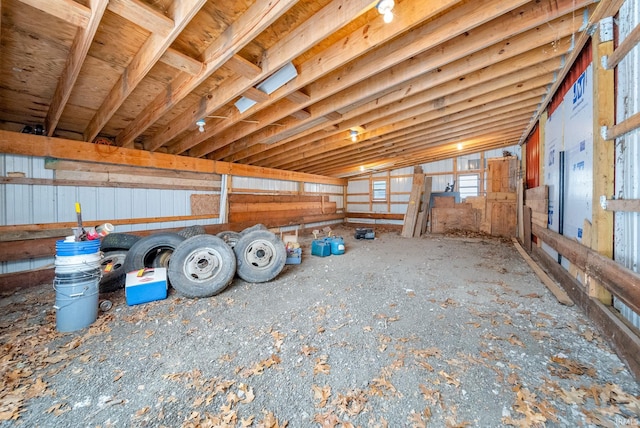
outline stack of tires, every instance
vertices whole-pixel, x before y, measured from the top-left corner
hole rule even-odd
[[[163,232],[150,235],[142,238],[131,234],[115,233],[107,235],[101,243],[101,250],[104,255],[101,262],[103,275],[100,285],[100,292],[110,292],[124,287],[126,273],[147,267],[166,267],[169,284],[181,294],[190,298],[214,296],[224,290],[232,281],[236,274],[246,282],[255,283],[266,282],[275,278],[283,270],[286,260],[286,249],[284,243],[263,225],[259,224],[239,232],[225,231],[214,236],[206,234],[203,226],[193,226],[176,233]]]

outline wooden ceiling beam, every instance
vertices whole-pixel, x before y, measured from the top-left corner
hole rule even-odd
[[[245,97],[257,102],[263,102],[269,100],[269,95],[262,91],[254,87],[249,87],[242,95]]]
[[[539,40],[556,40],[559,34],[570,34],[578,28],[581,20],[565,22],[562,18],[549,22],[549,18],[561,16],[592,1],[563,0],[555,7],[546,3],[528,3],[520,8],[512,9],[523,2],[494,0],[494,4],[479,9],[474,3],[468,3],[422,27],[411,32],[409,41],[398,39],[385,45],[373,53],[359,57],[346,68],[309,83],[305,88],[315,101],[329,98],[322,108],[311,109],[312,117],[345,108],[358,101],[347,90],[338,96],[327,97],[350,88],[355,95],[368,96],[402,83],[428,71],[465,57],[494,44],[502,45],[494,55],[494,61],[506,51],[513,50],[513,46],[526,46],[527,50],[542,44]],[[216,135],[214,141],[189,152],[198,157],[211,148],[219,149],[235,142],[225,150],[214,152],[213,157],[219,159],[229,156],[230,152],[245,149],[235,141],[259,126],[255,125],[251,127],[234,128],[227,132]],[[270,123],[291,112],[272,109],[256,116],[260,123]],[[264,129],[251,135],[256,143],[268,141],[273,142],[272,138],[280,129]],[[394,73],[385,73],[381,71],[398,64],[403,59],[418,66],[404,70],[394,69]],[[519,34],[511,38],[512,43],[504,43],[505,38],[513,34]],[[529,39],[521,34],[530,29]],[[474,27],[479,23],[488,22],[486,26]],[[514,22],[518,24],[518,31],[513,30]],[[302,70],[296,82],[301,83]],[[415,54],[427,50],[423,55]],[[271,96],[277,96],[278,91]]]
[[[160,61],[174,68],[184,72],[192,76],[196,75],[204,68],[204,63],[180,52],[172,48],[168,48],[161,57]]]
[[[347,150],[328,156],[319,162],[301,163],[298,167],[306,170],[330,168],[338,164],[343,165],[361,162],[365,160],[411,150],[418,150],[427,145],[440,144],[444,142],[462,142],[466,139],[488,134],[505,134],[526,125],[531,118],[530,112],[519,108],[519,113],[507,115],[494,115],[485,118],[481,117],[466,118],[448,123],[442,123],[392,140],[387,140],[363,147],[356,145]],[[467,124],[475,124],[468,127]]]
[[[421,126],[416,126],[415,131],[405,135],[397,136],[393,138],[382,138],[374,142],[366,141],[362,144],[358,143],[341,150],[329,152],[315,158],[301,161],[293,168],[309,170],[313,168],[327,168],[335,162],[351,163],[375,160],[383,152],[395,152],[404,151],[427,144],[467,140],[476,138],[489,132],[498,135],[503,135],[517,117],[524,126],[531,117],[530,113],[519,109],[517,114],[492,114],[486,118],[486,123],[477,124],[483,117],[475,116],[454,121],[457,130],[447,129],[447,124],[439,123],[426,124]],[[465,127],[464,122],[476,122],[474,126]],[[535,105],[528,103],[529,108]]]
[[[91,14],[88,23],[85,27],[79,27],[73,41],[62,73],[59,78],[45,118],[44,127],[48,136],[52,136],[55,130],[73,89],[93,40],[108,4],[110,0],[90,0],[90,10]]]
[[[447,115],[468,110],[477,107],[490,105],[494,108],[498,106],[511,104],[511,99],[515,98],[527,99],[534,96],[545,96],[547,83],[544,78],[537,78],[521,84],[515,84],[492,92],[487,90],[495,85],[487,83],[468,89],[478,93],[475,97],[467,99],[464,94],[468,91],[458,91],[442,101],[439,99],[414,106],[411,108],[400,110],[377,120],[366,124],[367,131],[359,136],[361,140],[377,137],[389,132]],[[335,135],[321,139],[314,145],[318,146],[313,149],[315,154],[343,147],[350,144],[349,135],[344,131]],[[285,158],[293,160],[294,156],[306,154],[305,150],[290,150],[281,158],[281,163]]]
[[[388,159],[383,159],[374,163],[370,163],[358,166],[351,166],[331,171],[331,176],[345,178],[366,175],[392,169],[397,169],[436,161],[484,151],[515,144],[515,136],[508,136],[508,139],[488,137],[484,139],[475,141],[467,148],[462,150],[458,150],[455,144],[447,144],[426,149],[419,153]]]
[[[193,156],[202,156],[216,150],[246,134],[236,137],[224,135],[224,143],[218,144],[219,134],[249,115],[253,115],[258,111],[277,102],[291,93],[298,90],[318,78],[342,66],[379,45],[387,42],[439,12],[460,2],[460,0],[441,0],[437,2],[406,2],[397,5],[394,22],[385,24],[381,17],[364,25],[299,66],[297,78],[271,95],[271,104],[267,103],[259,104],[246,112],[241,113],[231,107],[223,114],[231,119],[202,133],[191,132],[172,145],[171,152],[178,154],[190,150]],[[298,38],[303,37],[313,44],[317,44],[329,34],[349,23],[367,8],[373,7],[376,3],[364,0],[341,2],[335,0],[304,25],[303,35],[293,34],[281,43],[274,46],[265,54],[277,58],[284,47],[292,53],[285,62],[278,62],[278,68],[302,53]],[[216,102],[208,102],[207,111],[214,111],[222,107],[234,98],[233,91]],[[311,101],[307,101],[273,120],[269,119],[264,124],[277,121],[306,106]],[[248,133],[255,132],[259,128],[255,126],[242,126]],[[207,144],[206,140],[216,135],[215,141]]]
[[[204,5],[207,0],[181,0],[173,2],[171,14],[175,23],[169,34],[163,35],[152,33],[126,68],[101,105],[89,123],[84,132],[84,141],[92,141],[128,97],[196,14]]]
[[[262,68],[248,60],[237,54],[236,55],[232,55],[229,59],[223,66],[227,69],[248,79],[254,79],[261,74]]]
[[[136,24],[152,33],[167,37],[170,33],[174,26],[174,21],[160,12],[156,9],[139,0],[109,0],[108,10],[120,16],[131,22]]]
[[[447,94],[446,85],[451,85],[453,81],[462,88],[494,78],[530,68],[539,68],[551,72],[559,68],[560,64],[555,69],[554,64],[558,63],[563,52],[562,47],[571,47],[571,37],[558,40],[557,45],[562,48],[555,51],[537,47],[531,50],[525,50],[522,44],[515,44],[515,50],[503,49],[502,45],[486,48],[472,55],[445,65],[425,74],[421,74],[399,86],[385,95],[378,97],[347,112],[340,118],[344,122],[337,129],[346,129],[354,125],[368,122],[367,118],[362,116],[392,103],[401,102],[406,103],[411,101],[414,95],[427,90],[434,93],[434,98]],[[258,145],[239,151],[228,159],[232,161],[245,161],[252,164],[267,156],[267,152],[275,154],[284,153],[290,150],[287,143],[294,141],[303,142],[306,134],[290,138],[284,138],[265,151],[264,146]],[[319,139],[327,137],[325,128],[309,129],[309,134],[315,133]],[[380,77],[384,82],[387,72],[398,72],[394,68],[381,73]],[[417,56],[415,63],[409,63],[407,67],[421,64],[421,56]],[[503,57],[502,61],[494,62],[496,55]],[[365,87],[357,90],[366,91]],[[308,137],[314,139],[313,134]]]
[[[297,0],[258,0],[217,38],[207,49],[205,66],[198,75],[190,77],[180,76],[172,82],[167,91],[161,91],[152,102],[148,104],[136,118],[120,132],[116,138],[117,144],[126,147],[133,147],[133,140],[159,119],[178,103],[209,78],[213,73],[230,60],[239,60],[233,57],[246,45],[250,42],[297,2]],[[175,132],[172,126],[165,127],[144,143],[145,149],[153,151],[162,146],[168,137],[169,132]],[[191,113],[189,121],[178,133],[195,123],[199,119],[208,115],[211,111],[206,112],[198,107],[195,115]],[[178,117],[185,121],[186,113]],[[247,81],[246,77],[239,80]]]
[[[491,104],[481,106],[444,116],[408,127],[383,134],[376,137],[358,141],[339,149],[332,150],[310,158],[298,159],[299,166],[320,166],[329,159],[348,157],[354,152],[362,152],[383,146],[403,144],[408,139],[413,139],[417,136],[436,134],[450,126],[454,128],[471,128],[481,126],[485,123],[491,123],[501,120],[505,117],[521,116],[527,114],[531,119],[531,110],[539,103],[540,97],[535,97],[527,100],[519,100],[515,103],[499,106]],[[258,165],[265,166],[270,165],[270,163],[262,163]]]
[[[395,106],[395,110],[405,109],[487,82],[499,79],[506,85],[519,80],[525,80],[556,71],[561,67],[562,61],[560,56],[550,58],[547,50],[538,49],[521,53],[509,60],[491,64],[491,48],[487,48],[470,57],[445,65],[436,72],[431,72],[409,81],[386,95],[364,104],[344,114],[340,125],[332,134],[344,131],[354,126],[372,121]],[[295,141],[288,139],[266,150],[258,145],[239,152],[225,159],[232,162],[243,161],[253,164],[271,156],[285,153],[304,145],[315,138],[322,139],[329,137],[326,130],[317,127],[310,130],[310,135],[302,134]],[[466,65],[468,68],[466,72],[462,72]],[[452,79],[442,83],[446,79]]]
[[[513,128],[509,133],[498,136],[490,134],[479,136],[477,138],[464,140],[466,147],[461,150],[457,148],[458,141],[454,141],[446,140],[412,150],[408,150],[384,157],[379,157],[372,161],[361,160],[356,162],[339,166],[335,166],[327,170],[328,175],[338,177],[346,174],[353,175],[362,174],[362,169],[379,172],[377,171],[400,168],[407,166],[412,166],[434,161],[438,157],[444,153],[448,153],[450,157],[456,157],[468,153],[474,153],[479,151],[486,150],[499,146],[510,145],[516,138],[517,131]]]
[[[395,119],[390,117],[385,118],[385,122],[380,122],[376,124],[369,124],[366,132],[360,135],[361,141],[381,136],[391,132],[401,130],[407,127],[443,116],[468,110],[474,107],[486,108],[488,110],[534,98],[541,99],[546,93],[545,88],[520,88],[516,86],[509,91],[503,91],[500,96],[491,93],[480,96],[468,101],[462,101],[455,104],[444,106],[435,106],[431,103],[427,103],[419,109],[415,108],[415,115],[410,111],[404,111],[396,115]],[[312,148],[305,150],[296,150],[295,154],[297,159],[293,159],[293,154],[286,156],[273,164],[294,165],[302,157],[307,158],[319,156],[326,152],[351,146],[353,143],[346,134],[341,137],[336,135],[328,139],[319,141]]]
[[[302,109],[298,111],[291,114],[291,116],[297,120],[304,120],[309,118],[310,116],[311,118],[311,113],[305,109]]]
[[[311,98],[310,97],[310,96],[305,93],[299,90],[295,90],[297,91],[292,92],[286,96],[286,98],[295,103],[300,104],[304,104],[309,102]]]
[[[80,28],[84,28],[88,26],[92,13],[90,8],[83,5],[72,0],[18,0],[21,2],[67,22]]]

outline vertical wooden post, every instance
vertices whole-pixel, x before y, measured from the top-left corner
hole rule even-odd
[[[548,118],[548,112],[545,108],[545,111],[540,115],[539,124],[539,142],[538,149],[539,153],[538,157],[539,163],[539,186],[545,186],[545,160],[546,127],[547,122]],[[537,247],[542,247],[542,240],[536,238],[535,242]]]
[[[612,54],[614,47],[613,40],[601,41],[601,31],[596,31],[592,37],[593,67],[593,106],[594,110],[593,119],[593,143],[594,147],[593,160],[593,183],[591,248],[606,257],[613,258],[613,213],[602,209],[599,200],[601,195],[611,196],[614,192],[614,143],[603,139],[600,130],[602,126],[612,126],[615,122],[614,71],[603,69],[601,59],[604,56]],[[592,279],[587,281],[589,295],[598,299],[608,306],[612,304],[611,294],[598,283]]]

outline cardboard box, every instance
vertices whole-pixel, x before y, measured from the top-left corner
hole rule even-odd
[[[167,295],[167,275],[166,268],[147,268],[131,272],[126,274],[125,291],[126,302],[130,306],[158,300],[166,299]]]

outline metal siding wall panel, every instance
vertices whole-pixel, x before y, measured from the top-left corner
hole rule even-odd
[[[369,191],[369,181],[367,180],[352,180],[348,182],[347,193],[347,194],[360,193],[368,193]]]
[[[438,161],[425,164],[421,165],[425,174],[430,175],[428,174],[441,173],[453,171],[453,159],[447,159]]]
[[[407,167],[399,169],[398,169],[391,171],[390,175],[392,176],[403,175],[409,175],[413,174],[413,168],[411,167]]]
[[[390,192],[411,192],[412,184],[412,177],[392,177],[390,181]]]
[[[616,140],[615,193],[616,198],[633,199],[640,199],[640,130],[636,130]],[[616,70],[617,74],[616,123],[619,123],[640,111],[640,55],[639,49],[636,45],[620,63]],[[617,212],[615,216],[614,245],[614,258],[620,263],[628,268],[637,272],[640,261],[640,213],[634,212]],[[627,0],[623,5],[619,14],[619,42],[625,39],[634,28],[640,25],[640,6],[638,1]],[[614,298],[614,305],[626,319],[630,321],[635,327],[640,328],[640,316],[618,300]]]

